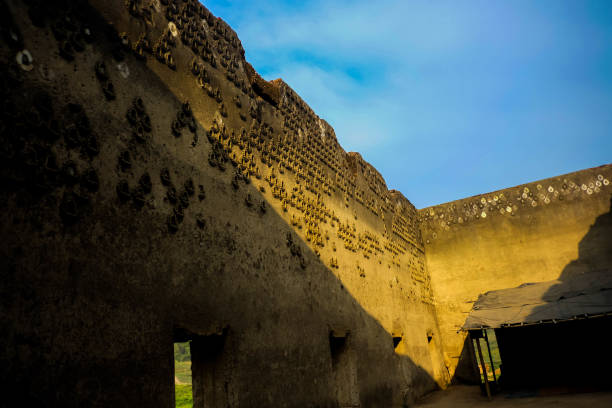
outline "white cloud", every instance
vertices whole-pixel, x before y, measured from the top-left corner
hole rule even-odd
[[[572,2],[517,0],[511,2],[480,0],[459,3],[455,0],[351,0],[288,2],[274,0],[255,2],[245,0],[241,5],[232,3],[231,23],[243,41],[249,61],[269,80],[280,76],[301,95],[318,114],[332,124],[341,143],[346,150],[358,151],[381,171],[390,186],[401,190],[419,206],[459,198],[451,194],[476,194],[496,183],[501,187],[520,183],[513,174],[523,177],[534,169],[532,162],[550,167],[549,175],[566,171],[568,158],[578,161],[570,152],[582,151],[581,157],[587,157],[588,146],[605,145],[611,119],[606,110],[612,102],[612,82],[607,74],[612,58],[611,31],[604,18],[597,20],[583,7]],[[594,159],[590,162],[583,160],[574,169],[601,164]],[[604,148],[591,149],[591,157],[605,157]],[[523,164],[517,165],[517,157],[522,157]]]

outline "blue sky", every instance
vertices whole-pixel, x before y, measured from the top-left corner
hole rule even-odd
[[[265,79],[283,78],[324,119],[334,127],[339,141],[346,151],[357,151],[381,172],[389,188],[397,189],[420,208],[612,162],[612,1],[568,0],[271,0],[207,0],[203,3],[216,15],[228,22],[237,32],[245,48],[247,59]]]

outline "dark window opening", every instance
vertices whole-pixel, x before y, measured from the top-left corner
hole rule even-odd
[[[332,331],[329,336],[329,341],[331,354],[332,370],[338,404],[339,407],[354,407],[359,406],[359,393],[357,383],[357,369],[355,355],[350,346],[349,333],[347,332],[339,334]]]
[[[330,343],[330,349],[332,357],[332,363],[335,363],[341,354],[344,350],[346,346],[346,337],[344,336],[340,337],[336,336],[332,333],[330,333],[329,341]]]
[[[394,349],[398,349],[397,348],[402,340],[402,337],[393,337],[393,343]]]

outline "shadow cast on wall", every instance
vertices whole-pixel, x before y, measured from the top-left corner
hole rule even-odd
[[[558,279],[559,283],[553,285],[544,293],[541,299],[547,306],[536,306],[525,319],[526,322],[537,322],[543,310],[550,311],[550,305],[563,300],[565,304],[558,308],[569,308],[575,317],[568,321],[546,321],[523,327],[511,327],[495,329],[503,365],[503,385],[508,388],[527,387],[537,388],[559,386],[580,389],[591,389],[612,388],[609,370],[612,365],[612,351],[609,345],[609,340],[612,333],[612,317],[604,315],[595,317],[580,315],[581,306],[594,301],[607,303],[611,297],[607,296],[600,299],[587,298],[590,294],[594,294],[612,291],[611,279],[612,271],[612,198],[609,211],[598,216],[578,245],[578,258],[569,263],[563,270]],[[607,311],[612,311],[612,305],[599,304],[595,306],[609,307]],[[558,309],[564,314],[566,310]]]
[[[500,350],[503,368],[503,385],[507,387],[527,386],[532,387],[555,386],[585,386],[610,387],[610,382],[606,373],[612,358],[606,343],[611,333],[610,317],[601,317],[585,319],[580,316],[573,320],[561,322],[553,321],[556,316],[563,316],[572,310],[576,310],[575,315],[579,315],[581,305],[594,301],[589,294],[598,292],[604,295],[595,301],[606,303],[610,299],[604,294],[611,290],[612,262],[612,199],[608,211],[598,216],[578,243],[578,257],[563,267],[557,283],[546,285],[541,296],[533,306],[531,298],[524,306],[530,309],[517,322],[522,321],[531,325],[496,328],[496,335]],[[479,384],[480,378],[473,345],[466,336],[457,368],[453,377],[453,382]],[[512,302],[519,304],[521,300],[512,298]],[[490,302],[497,302],[492,297]]]
[[[479,369],[475,359],[475,351],[469,336],[465,336],[464,342],[458,362],[453,376],[451,380],[451,384],[466,384],[475,385],[480,384],[480,380]]]
[[[236,187],[231,171],[200,168],[211,148],[202,136],[199,144],[170,136],[170,123],[158,124],[169,106],[180,107],[183,103],[161,79],[127,55],[135,79],[116,88],[116,100],[106,101],[97,87],[55,87],[12,66],[3,96],[12,109],[4,112],[2,142],[11,160],[2,160],[2,180],[12,187],[2,191],[2,256],[0,385],[5,401],[21,401],[23,406],[58,407],[87,406],[173,406],[172,344],[176,326],[204,336],[217,326],[230,327],[224,345],[228,351],[226,373],[222,387],[228,405],[275,406],[336,406],[329,335],[338,326],[349,330],[354,345],[356,380],[361,406],[386,407],[412,403],[415,397],[437,386],[429,374],[408,357],[395,354],[391,335],[355,299],[332,272],[269,204],[265,213],[248,203],[268,200],[251,184],[240,181]],[[94,56],[90,49],[76,55],[74,65],[55,61],[59,68],[73,72],[75,82],[92,76],[74,67],[91,70],[99,59],[115,53],[119,36],[112,41],[100,34],[114,31],[94,10],[70,6],[98,34]],[[168,132],[142,142],[129,139],[124,116],[137,97],[150,111],[154,133]],[[27,114],[53,106],[48,115],[61,121],[60,126],[78,125],[76,140],[69,131],[50,135],[44,125],[27,119]],[[36,28],[21,25],[21,33],[42,43],[30,47],[44,61],[44,48],[53,49],[52,36],[36,34]],[[186,195],[172,202],[164,168],[177,186],[185,184]],[[201,200],[189,192],[190,180],[214,193]],[[22,7],[14,18],[22,23],[30,18]],[[9,62],[13,50],[2,48],[2,58]],[[38,109],[37,95],[47,95]],[[207,131],[199,125],[196,132],[205,137]],[[177,65],[190,62],[177,56]],[[97,152],[87,150],[97,144]]]

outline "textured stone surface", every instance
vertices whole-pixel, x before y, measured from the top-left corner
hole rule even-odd
[[[9,395],[24,395],[41,405],[171,406],[173,397],[172,344],[176,330],[204,336],[226,329],[226,338],[215,367],[217,406],[336,406],[338,389],[344,389],[364,406],[399,406],[447,381],[439,348],[426,340],[429,332],[439,337],[415,209],[399,192],[388,192],[382,176],[357,154],[347,154],[338,144],[332,128],[320,118],[282,81],[266,82],[249,67],[236,33],[195,1],[181,2],[93,1],[90,8],[84,2],[6,2],[4,19],[21,34],[19,45],[3,44],[3,182],[10,187],[2,192],[2,381]],[[330,332],[345,335],[347,362],[335,367],[330,346]],[[17,66],[16,54],[26,48],[34,62]],[[395,350],[392,337],[402,338]]]
[[[282,80],[266,82],[247,64],[240,41],[228,25],[194,0],[30,1],[2,0],[1,93],[1,235],[2,283],[0,287],[0,382],[6,401],[18,396],[25,406],[173,406],[173,341],[195,340],[197,345],[194,379],[199,395],[213,406],[257,406],[318,407],[359,404],[365,407],[403,406],[428,391],[448,383],[457,336],[450,331],[463,309],[456,305],[501,282],[510,283],[521,279],[469,278],[468,266],[449,272],[465,257],[478,258],[466,243],[471,235],[494,238],[498,223],[508,229],[483,250],[500,251],[516,229],[527,235],[561,237],[558,256],[546,255],[548,271],[535,278],[561,273],[560,265],[572,256],[570,241],[577,244],[596,216],[608,210],[609,185],[569,194],[565,203],[531,207],[477,220],[473,209],[456,231],[454,222],[442,227],[435,216],[450,211],[443,206],[419,211],[399,192],[388,189],[382,176],[357,153],[344,152],[331,128]],[[592,170],[577,174],[575,182],[590,184],[599,173]],[[504,254],[489,261],[505,276],[495,261],[516,259]],[[600,171],[610,180],[609,167]]]
[[[427,258],[427,267],[430,274],[436,300],[436,307],[444,344],[444,353],[449,361],[452,375],[462,353],[465,335],[457,332],[463,324],[479,294],[492,290],[516,287],[523,283],[548,281],[591,272],[604,271],[612,272],[612,185],[612,165],[607,165],[431,207],[418,210]],[[458,376],[469,377],[471,369],[459,366]]]

